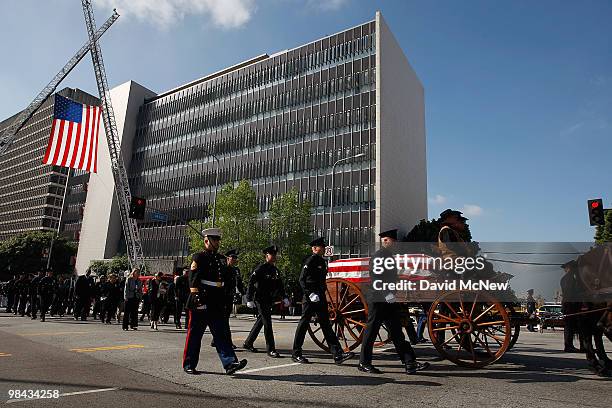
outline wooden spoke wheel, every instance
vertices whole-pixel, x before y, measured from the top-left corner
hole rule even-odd
[[[367,313],[368,309],[366,300],[359,287],[355,283],[341,279],[333,278],[327,280],[326,296],[328,304],[328,309],[331,326],[339,341],[344,351],[350,351],[355,349],[361,344],[367,320]],[[315,343],[324,350],[329,351],[329,346],[326,341],[319,323],[314,318],[310,323],[308,329],[308,333]]]
[[[512,336],[510,320],[505,308],[502,304],[485,292],[463,291],[453,291],[441,295],[435,300],[430,309],[428,317],[428,329],[430,338],[437,351],[444,358],[458,365],[467,367],[480,368],[497,361],[509,348]]]

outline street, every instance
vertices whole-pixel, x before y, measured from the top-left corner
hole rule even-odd
[[[382,407],[427,406],[446,407],[473,406],[521,407],[609,407],[610,380],[600,378],[588,371],[583,355],[562,353],[562,330],[531,333],[522,330],[518,343],[500,362],[480,370],[465,369],[444,361],[435,361],[436,352],[429,344],[414,347],[421,361],[431,361],[432,368],[413,377],[405,374],[391,346],[377,348],[374,364],[383,371],[383,375],[367,375],[356,370],[357,357],[339,367],[307,337],[305,354],[313,364],[299,365],[290,360],[290,350],[297,321],[295,317],[287,320],[273,319],[277,348],[284,358],[274,359],[266,356],[262,332],[255,345],[261,352],[251,353],[239,349],[238,356],[249,360],[247,368],[232,377],[224,375],[215,350],[209,346],[211,338],[207,332],[203,340],[199,369],[204,372],[199,376],[189,376],[180,368],[186,330],[176,330],[171,322],[156,332],[149,329],[147,322],[142,323],[138,331],[123,332],[118,324],[104,325],[96,321],[78,322],[68,318],[48,318],[46,323],[0,313],[0,400],[20,406],[103,407],[170,406],[174,407],[201,406],[287,407],[292,406],[315,407]],[[10,398],[9,390],[57,390],[58,399],[27,400]],[[230,319],[235,345],[241,345],[253,322],[253,318],[244,315]],[[608,340],[606,346],[612,348]]]

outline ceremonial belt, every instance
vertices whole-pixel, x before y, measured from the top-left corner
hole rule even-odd
[[[211,281],[202,279],[201,282],[201,283],[209,286],[218,287],[222,287],[224,286],[224,282],[220,281]]]

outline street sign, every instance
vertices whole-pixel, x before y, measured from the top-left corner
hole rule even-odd
[[[324,256],[329,257],[333,256],[334,254],[334,246],[332,245],[330,245],[325,247],[325,251]]]
[[[151,215],[151,219],[155,221],[163,222],[167,222],[168,220],[168,215],[163,213],[157,212],[152,212]]]

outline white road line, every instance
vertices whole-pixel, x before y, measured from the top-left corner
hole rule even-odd
[[[253,369],[243,371],[239,371],[235,374],[245,374],[257,372],[267,370],[278,368],[288,367],[302,364],[300,363],[292,363],[288,364],[285,364],[281,365],[264,367]]]
[[[96,389],[83,391],[59,394],[59,397],[71,396],[76,395],[96,393],[102,392],[119,390],[120,388],[117,387],[115,388]],[[10,403],[29,401],[44,399],[50,399],[48,398],[25,398],[23,399],[11,399],[6,402],[7,404]]]
[[[374,353],[378,353],[387,351],[392,350],[395,348],[393,347],[387,347],[389,348],[385,348],[379,349],[381,348],[376,348],[374,349]]]

